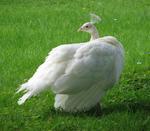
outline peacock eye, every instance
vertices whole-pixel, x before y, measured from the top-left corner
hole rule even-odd
[[[85,26],[87,28],[90,26],[87,26],[89,25]]]

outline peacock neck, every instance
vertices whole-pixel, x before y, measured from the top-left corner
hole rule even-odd
[[[99,34],[95,26],[94,30],[89,34],[91,34],[91,38],[90,41],[94,40],[99,38]]]

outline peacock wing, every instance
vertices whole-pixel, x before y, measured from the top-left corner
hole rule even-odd
[[[114,52],[115,48],[111,45],[104,44],[103,41],[101,44],[100,41],[95,41],[93,42],[89,42],[88,44],[84,45],[77,49],[76,54],[75,52],[74,56],[66,68],[65,73],[58,78],[55,82],[52,88],[53,91],[58,94],[74,94],[84,90],[86,90],[90,88],[100,82],[102,82],[102,85],[106,78],[104,77],[108,76],[112,69],[114,62],[113,60],[115,56],[114,57]]]

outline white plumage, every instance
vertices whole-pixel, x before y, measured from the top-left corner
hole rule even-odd
[[[124,53],[123,48],[119,41],[115,38],[111,36],[107,36],[100,38],[97,31],[95,26],[91,22],[87,22],[78,30],[89,32],[91,35],[91,41],[83,43],[71,44],[67,44],[59,46],[55,48],[51,51],[43,64],[39,66],[35,73],[26,83],[22,85],[18,92],[24,90],[27,92],[19,99],[18,103],[19,105],[24,103],[28,99],[32,96],[36,95],[42,91],[49,88],[56,94],[54,107],[57,109],[61,108],[65,111],[70,112],[82,111],[86,111],[90,109],[96,105],[101,99],[101,98],[109,88],[111,88],[118,80],[122,70],[123,66],[123,61]]]

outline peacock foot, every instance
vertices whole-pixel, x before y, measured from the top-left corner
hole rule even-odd
[[[99,116],[103,115],[102,114],[102,111],[101,106],[98,102],[93,108],[88,111],[88,114]]]

